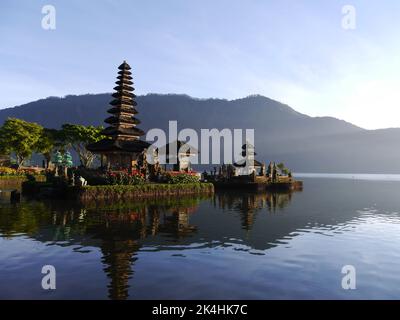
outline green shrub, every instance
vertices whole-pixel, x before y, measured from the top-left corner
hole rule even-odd
[[[167,172],[167,173],[163,175],[163,179],[166,183],[173,184],[186,184],[199,183],[200,181],[198,176],[188,173],[171,173]]]
[[[107,184],[112,185],[137,185],[145,183],[145,177],[141,174],[140,173],[135,171],[135,172],[130,173],[122,171],[114,172],[111,171],[106,173],[106,176]]]
[[[154,197],[173,195],[178,196],[187,194],[210,193],[215,190],[211,183],[196,183],[189,184],[191,183],[175,184],[147,183],[139,185],[113,185],[91,186],[86,186],[75,190],[79,192],[80,198],[86,200],[111,199],[131,199],[139,197],[156,196]]]

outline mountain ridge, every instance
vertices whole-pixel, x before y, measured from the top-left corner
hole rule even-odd
[[[298,172],[331,172],[400,173],[400,153],[396,144],[400,139],[400,128],[367,130],[333,117],[312,117],[297,111],[291,107],[278,101],[259,95],[250,95],[246,97],[230,100],[218,98],[195,98],[182,94],[149,94],[137,96],[138,110],[138,118],[143,122],[138,126],[146,131],[152,128],[168,129],[168,120],[178,121],[178,129],[191,128],[198,130],[205,128],[255,129],[256,150],[260,160],[284,161],[289,167]],[[64,123],[74,123],[88,125],[103,125],[111,99],[111,93],[68,95],[64,97],[48,97],[17,106],[0,110],[0,124],[8,117],[15,117],[34,122],[50,128],[58,128]]]

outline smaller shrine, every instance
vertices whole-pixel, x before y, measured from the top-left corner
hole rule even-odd
[[[191,164],[191,158],[199,154],[199,152],[197,149],[183,141],[176,141],[167,144],[158,150],[158,155],[165,154],[166,160],[166,164],[163,166],[166,171],[168,166],[171,166],[172,171],[187,172],[192,171]],[[173,149],[176,148],[174,153]]]
[[[241,155],[245,158],[239,163],[234,163],[235,171],[235,175],[238,176],[255,174],[256,175],[265,175],[265,165],[255,159],[256,154],[254,146],[248,142],[242,146],[242,151]]]
[[[256,154],[254,146],[247,141],[242,147],[241,155],[244,158],[233,164],[224,164],[218,168],[214,166],[214,170],[210,174],[204,170],[203,175],[203,180],[212,182],[216,187],[223,188],[241,188],[260,191],[265,190],[301,190],[302,186],[302,181],[298,181],[293,179],[291,171],[282,163],[276,164],[271,161],[267,168],[266,165],[255,159]]]

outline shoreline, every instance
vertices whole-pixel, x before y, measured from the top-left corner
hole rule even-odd
[[[210,183],[165,184],[157,183],[152,183],[137,185],[109,185],[87,186],[63,186],[57,187],[45,182],[37,182],[27,181],[22,183],[22,195],[39,199],[59,199],[70,200],[79,202],[102,201],[117,201],[149,198],[168,197],[174,196],[177,197],[188,195],[193,195],[214,194],[214,186]]]
[[[329,179],[341,179],[352,180],[373,181],[383,181],[400,182],[400,174],[375,174],[361,173],[357,174],[353,173],[293,173],[293,177],[299,178],[324,179],[322,178]]]

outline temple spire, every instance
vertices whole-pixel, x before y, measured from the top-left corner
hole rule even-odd
[[[151,144],[139,138],[145,133],[135,126],[141,122],[133,116],[138,113],[135,108],[136,105],[133,85],[131,68],[125,60],[118,68],[118,72],[116,84],[115,91],[112,95],[113,99],[110,103],[111,107],[107,112],[111,115],[104,121],[109,125],[102,132],[106,137],[100,141],[87,145],[87,150],[96,154],[100,154],[101,166],[110,170],[132,170],[138,167],[144,152]]]
[[[137,139],[145,133],[135,126],[141,122],[133,116],[138,113],[135,108],[137,104],[135,101],[136,96],[131,92],[135,91],[133,87],[131,68],[125,60],[118,68],[119,69],[116,83],[117,87],[114,87],[115,93],[111,94],[114,99],[109,103],[112,107],[107,111],[112,115],[105,120],[110,126],[103,130],[103,134],[117,140],[133,140]]]

